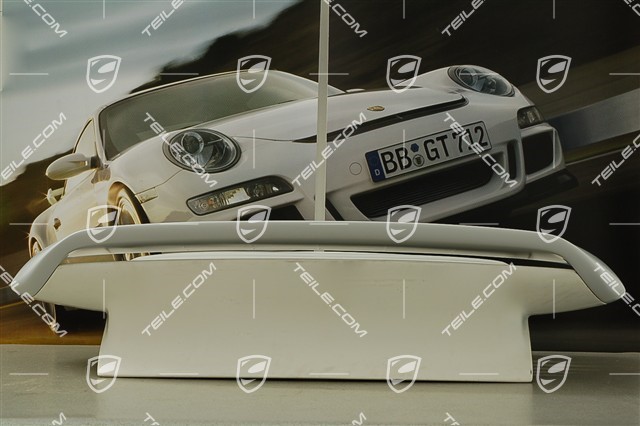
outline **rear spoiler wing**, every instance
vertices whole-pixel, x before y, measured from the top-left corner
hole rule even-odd
[[[407,241],[397,244],[389,237],[388,224],[381,222],[330,222],[274,221],[268,223],[261,237],[249,245],[241,239],[238,226],[241,222],[214,222],[168,223],[118,226],[101,228],[102,233],[111,234],[105,241],[97,243],[88,235],[91,230],[79,231],[44,249],[26,263],[16,276],[14,287],[19,287],[19,291],[37,295],[55,271],[71,253],[98,248],[109,253],[144,252],[285,250],[304,250],[311,251],[338,250],[395,253],[428,253],[434,250],[447,251],[452,254],[503,257],[510,255],[532,259],[561,257],[576,272],[595,296],[604,303],[610,303],[621,298],[625,291],[618,277],[598,258],[561,238],[551,243],[544,242],[536,232],[496,228],[435,224],[417,224],[413,235]],[[607,281],[602,277],[605,273],[609,275]]]

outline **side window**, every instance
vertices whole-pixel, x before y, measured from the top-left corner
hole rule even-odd
[[[78,141],[74,149],[74,153],[80,153],[89,158],[96,156],[95,139],[95,130],[93,121],[90,121],[85,127],[78,139]],[[66,181],[64,194],[71,192],[74,188],[88,177],[93,171],[87,171],[71,178]]]

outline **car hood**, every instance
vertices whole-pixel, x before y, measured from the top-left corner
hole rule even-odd
[[[393,122],[403,120],[402,113],[425,110],[425,116],[432,106],[436,111],[438,107],[461,102],[465,99],[458,93],[422,88],[414,88],[401,93],[385,90],[342,94],[328,97],[328,133],[342,131],[354,121],[362,121],[361,114],[365,116],[368,124],[376,120]],[[210,122],[199,126],[213,129],[234,137],[252,137],[255,130],[255,138],[271,140],[315,140],[317,124],[317,98],[276,105]],[[372,111],[373,106],[376,110]]]

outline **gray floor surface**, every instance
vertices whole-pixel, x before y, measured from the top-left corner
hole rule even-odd
[[[148,379],[118,378],[112,388],[98,395],[87,387],[85,375],[87,360],[98,354],[99,346],[1,345],[0,350],[1,384],[0,425],[58,424],[69,425],[114,425],[261,424],[355,424],[372,425],[376,424],[469,425],[640,425],[640,354],[566,353],[572,360],[567,380],[561,388],[548,395],[535,383],[455,383],[421,382],[401,394],[394,394],[384,382],[306,380],[302,381],[269,380],[256,393],[246,394],[240,390],[235,380],[193,379]],[[535,352],[534,367],[538,358],[551,353]]]

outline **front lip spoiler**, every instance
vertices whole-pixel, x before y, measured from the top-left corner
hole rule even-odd
[[[386,222],[325,222],[283,221],[269,223],[262,237],[251,244],[246,244],[238,235],[236,222],[165,223],[121,226],[115,228],[112,236],[98,245],[91,239],[87,231],[79,231],[46,248],[28,261],[15,277],[13,287],[35,296],[44,286],[56,270],[71,253],[79,250],[104,249],[111,253],[142,252],[206,251],[299,250],[326,250],[373,251],[387,253],[417,252],[427,249],[451,250],[459,254],[468,251],[486,253],[512,253],[522,255],[526,258],[534,258],[537,253],[562,257],[576,272],[595,296],[604,303],[610,303],[621,298],[625,291],[618,293],[604,282],[596,269],[607,266],[594,256],[561,238],[551,243],[545,243],[535,232],[506,229],[436,224],[417,224],[415,234],[401,245],[393,243],[387,233]],[[622,281],[607,268],[615,283]]]

